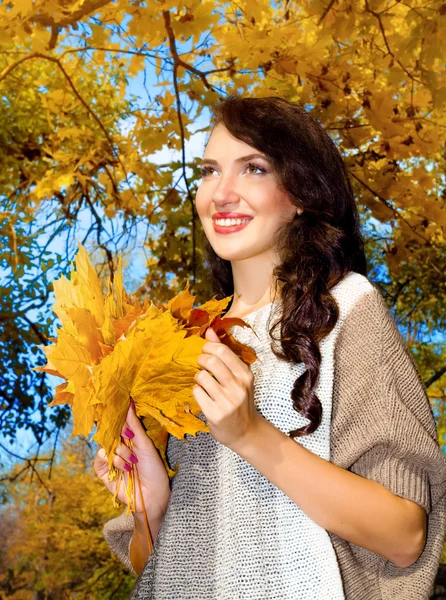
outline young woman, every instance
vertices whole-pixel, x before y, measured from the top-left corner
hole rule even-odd
[[[158,453],[130,408],[122,437],[134,439],[133,453],[123,444],[118,447],[112,464],[124,470],[137,461],[155,547],[149,558],[141,513],[109,520],[103,532],[114,553],[139,577],[130,598],[165,600],[316,600],[421,600],[429,597],[441,555],[446,525],[446,461],[439,446],[432,411],[414,362],[376,286],[368,280],[356,206],[343,160],[329,136],[303,108],[277,97],[253,98],[231,96],[214,107],[213,126],[203,157],[202,180],[196,195],[196,207],[204,232],[203,245],[215,292],[221,297],[234,296],[225,316],[243,317],[254,329],[232,327],[233,336],[254,348],[259,359],[248,367],[208,329],[193,394],[211,431],[179,440],[170,435],[167,452],[168,463],[180,469],[170,483]],[[107,481],[107,459],[102,448],[94,461],[97,474],[112,492],[114,484]]]

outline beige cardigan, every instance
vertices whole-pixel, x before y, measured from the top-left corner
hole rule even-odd
[[[347,600],[427,600],[432,593],[435,576],[438,568],[446,530],[446,459],[439,445],[433,413],[413,359],[378,289],[370,284],[370,290],[361,296],[343,322],[334,349],[333,368],[334,372],[330,442],[331,462],[362,476],[380,483],[397,495],[414,501],[424,507],[428,515],[427,543],[419,559],[411,567],[401,568],[375,553],[350,543],[329,532],[339,565]],[[133,517],[122,515],[105,524],[104,535],[112,550],[133,573],[129,557],[129,548],[133,526]],[[147,579],[154,576],[147,567],[136,583],[132,598],[146,598]],[[155,556],[158,550],[159,534],[155,548]],[[153,564],[154,555],[147,562]]]

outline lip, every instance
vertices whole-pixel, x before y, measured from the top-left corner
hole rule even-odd
[[[253,219],[252,217],[250,220],[240,225],[230,226],[220,226],[216,224],[215,220],[213,220],[213,227],[215,232],[221,234],[229,234],[234,233],[240,231],[248,226]]]
[[[254,218],[250,215],[243,214],[234,212],[227,212],[223,213],[219,212],[217,212],[212,215],[212,219],[236,218],[249,218],[251,219]]]

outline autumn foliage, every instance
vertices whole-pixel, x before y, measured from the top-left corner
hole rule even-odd
[[[204,336],[207,329],[213,326],[222,339],[241,359],[250,364],[257,359],[254,350],[237,341],[230,332],[230,326],[251,327],[240,318],[220,319],[219,315],[228,305],[230,297],[219,301],[214,298],[197,308],[193,308],[194,298],[187,289],[169,300],[165,306],[158,307],[147,300],[141,303],[125,291],[122,281],[122,269],[119,263],[113,284],[109,281],[107,294],[102,294],[101,283],[89,260],[86,250],[80,244],[70,281],[64,276],[53,283],[56,302],[53,309],[62,325],[58,330],[54,345],[43,347],[47,358],[47,365],[34,369],[63,378],[67,381],[57,386],[55,396],[49,406],[68,404],[72,407],[74,425],[72,435],[88,436],[96,424],[96,429],[93,439],[104,448],[109,458],[109,469],[112,469],[114,451],[119,443],[131,398],[148,435],[160,453],[170,477],[177,473],[168,466],[166,455],[168,433],[183,440],[185,433],[195,435],[200,431],[209,431],[208,426],[198,416],[202,411],[192,394],[194,376],[199,370],[197,359],[206,341]]]
[[[109,492],[91,471],[94,449],[77,439],[65,442],[59,458],[51,474],[43,468],[40,475],[46,480],[47,489],[28,477],[11,484],[8,505],[0,508],[0,532],[2,536],[2,549],[0,564],[0,597],[10,600],[75,600],[128,600],[135,579],[111,552],[102,535],[104,522],[122,512],[114,509],[109,501]]]
[[[213,296],[200,245],[202,232],[193,201],[200,178],[199,165],[209,124],[209,107],[230,93],[258,96],[278,95],[304,105],[334,139],[347,165],[361,217],[370,277],[381,290],[416,360],[436,417],[440,442],[446,444],[446,379],[445,308],[446,158],[446,5],[444,0],[394,2],[390,0],[315,0],[278,3],[267,0],[201,0],[129,2],[125,0],[11,0],[0,5],[0,266],[2,291],[0,307],[0,432],[11,441],[23,427],[33,434],[38,449],[69,423],[71,412],[64,403],[48,409],[54,391],[46,373],[31,370],[47,360],[38,347],[56,336],[51,308],[55,297],[52,282],[67,274],[79,241],[85,246],[101,282],[117,271],[117,256],[122,255],[122,276],[142,306],[147,298],[158,308],[183,291],[188,283],[198,306]]]
[[[198,167],[201,151],[186,150],[194,135],[209,131],[208,108],[230,92],[259,96],[278,95],[303,104],[334,138],[346,162],[362,216],[371,278],[379,283],[412,348],[444,429],[444,346],[432,333],[444,329],[445,309],[438,299],[444,297],[446,196],[444,180],[446,131],[445,6],[440,0],[426,3],[383,0],[287,3],[283,6],[264,0],[243,0],[235,5],[224,1],[146,2],[131,3],[121,0],[12,0],[0,6],[0,164],[0,234],[3,245],[0,256],[5,271],[2,336],[23,343],[23,353],[52,333],[44,308],[49,309],[52,280],[67,270],[76,248],[76,240],[85,242],[99,270],[110,273],[115,269],[118,250],[123,252],[124,268],[143,247],[146,277],[138,276],[136,294],[162,304],[191,282],[191,290],[202,302],[212,296],[200,249],[201,230],[193,202],[200,175]],[[20,417],[8,391],[4,398],[11,435],[36,407],[43,415],[51,391],[40,374],[25,383],[21,372],[8,378],[25,411]],[[173,160],[154,161],[154,153],[165,149],[179,152]],[[51,415],[57,425],[66,424],[67,412],[60,405]],[[49,431],[41,420],[41,426],[30,424],[37,437]]]

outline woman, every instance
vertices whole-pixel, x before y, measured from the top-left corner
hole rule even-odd
[[[205,255],[215,291],[221,297],[234,295],[226,315],[244,318],[254,329],[232,327],[233,336],[254,348],[259,359],[249,368],[208,329],[193,394],[211,431],[179,440],[170,436],[167,453],[169,464],[180,465],[171,485],[159,456],[130,408],[123,436],[134,440],[133,457],[125,444],[118,447],[112,464],[127,471],[132,461],[138,463],[155,548],[149,558],[141,514],[109,520],[103,532],[113,551],[139,578],[130,598],[215,600],[276,599],[420,600],[429,597],[439,562],[445,530],[446,462],[438,444],[434,418],[415,364],[377,288],[368,280],[356,206],[342,158],[328,135],[301,107],[279,98],[245,98],[231,96],[214,107],[213,128],[203,156],[202,180],[196,195],[196,208],[203,227]],[[97,474],[111,490],[104,451],[99,450],[95,463]]]

